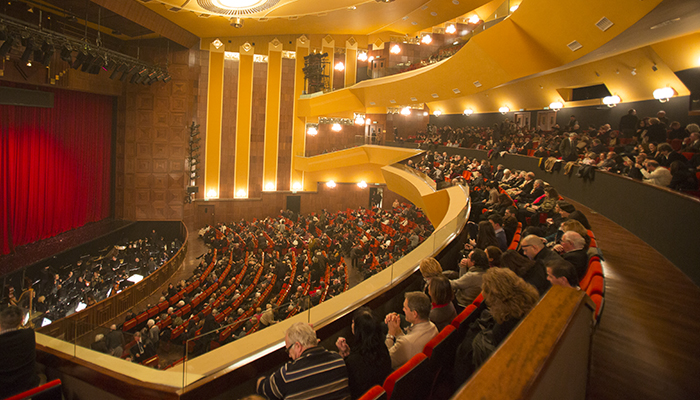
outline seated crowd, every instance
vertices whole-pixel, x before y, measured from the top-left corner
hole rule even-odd
[[[271,399],[293,398],[301,393],[319,393],[318,398],[358,398],[374,385],[382,385],[389,374],[406,363],[417,354],[446,326],[452,324],[465,308],[472,307],[477,318],[457,348],[447,381],[439,383],[453,391],[464,383],[485,361],[553,285],[578,288],[579,281],[587,272],[590,255],[599,255],[596,248],[591,247],[590,226],[585,216],[569,203],[561,199],[555,189],[538,180],[532,172],[499,171],[494,176],[488,163],[436,154],[428,154],[419,160],[408,161],[410,165],[451,184],[470,183],[472,210],[469,233],[458,265],[442,265],[434,258],[426,258],[419,265],[425,283],[423,292],[406,292],[401,315],[392,312],[382,318],[367,307],[359,309],[354,316],[349,339],[339,338],[336,343],[338,354],[319,346],[313,328],[301,323],[289,328],[285,341],[291,361],[269,376],[258,379],[257,392]],[[515,231],[525,226],[521,239],[514,240]],[[303,379],[291,380],[300,370],[304,370]],[[446,164],[452,166],[447,170],[439,169]]]
[[[129,312],[122,327],[112,327],[119,332],[135,332],[134,339],[123,348],[124,339],[99,348],[106,352],[142,363],[158,354],[170,353],[170,345],[187,346],[185,352],[188,357],[196,356],[294,315],[346,290],[349,285],[345,257],[362,278],[376,274],[420,244],[434,230],[429,221],[416,207],[395,202],[391,211],[376,208],[330,213],[324,210],[320,214],[298,215],[290,211],[282,211],[279,216],[250,222],[244,220],[201,229],[199,235],[210,248],[187,279],[169,286],[156,305],[148,305],[142,313]],[[95,342],[108,341],[109,337],[97,337]]]
[[[652,184],[668,187],[672,189],[697,193],[699,187],[697,175],[700,170],[700,127],[693,122],[684,127],[677,121],[670,122],[662,110],[654,117],[637,118],[635,109],[631,109],[620,121],[617,130],[613,130],[611,124],[607,123],[597,127],[592,125],[585,129],[572,114],[566,126],[554,125],[551,131],[517,126],[513,121],[507,120],[492,127],[465,127],[459,128],[430,126],[427,133],[421,132],[409,139],[430,147],[437,145],[492,150],[493,157],[506,153],[526,155],[546,159],[551,157],[620,174]]]
[[[41,324],[45,317],[50,322],[64,317],[116,294],[134,283],[127,279],[137,274],[144,278],[156,270],[176,254],[182,243],[179,238],[167,240],[153,230],[150,236],[133,240],[124,239],[116,244],[100,251],[97,255],[85,254],[72,263],[58,267],[48,265],[40,271],[34,281],[27,277],[21,289],[33,288],[34,294],[30,314],[37,325]],[[5,303],[9,305],[17,305],[19,300],[18,289],[11,285],[6,285]],[[27,307],[28,303],[21,306]]]

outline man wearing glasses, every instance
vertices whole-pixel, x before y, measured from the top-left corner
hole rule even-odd
[[[259,378],[257,384],[257,393],[271,399],[301,398],[306,399],[350,399],[350,393],[348,387],[348,375],[344,360],[338,353],[329,351],[318,345],[318,340],[312,327],[305,323],[299,322],[291,326],[287,331],[285,337],[286,350],[292,361],[286,363],[278,370],[268,377]]]

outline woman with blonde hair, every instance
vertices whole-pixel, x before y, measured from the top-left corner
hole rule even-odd
[[[537,303],[539,299],[538,291],[508,268],[491,268],[482,277],[482,294],[487,308],[481,311],[480,318],[471,327],[464,340],[457,349],[454,372],[455,383],[458,387],[469,377],[474,370],[482,365],[501,343]]]
[[[419,267],[421,273],[423,277],[425,282],[423,290],[426,291],[429,285],[432,278],[441,274],[442,276],[443,270],[439,262],[435,258],[431,257],[427,257],[420,262]]]

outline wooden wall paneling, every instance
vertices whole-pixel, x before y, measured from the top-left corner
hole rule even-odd
[[[239,65],[238,61],[225,61],[224,68],[224,83],[222,133],[221,162],[220,192],[219,198],[233,198],[234,186],[234,172],[235,166],[234,162],[235,152],[236,122],[238,69]]]
[[[277,190],[287,190],[291,189],[290,185],[291,153],[291,149],[293,129],[294,86],[294,81],[295,59],[282,59],[282,76],[281,93],[280,116],[279,151],[278,162],[277,185]]]
[[[248,198],[259,198],[262,191],[262,183],[264,155],[265,114],[266,110],[267,82],[267,63],[254,63],[252,102],[251,133],[250,164],[249,183]]]

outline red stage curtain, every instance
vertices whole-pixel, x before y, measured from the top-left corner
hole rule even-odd
[[[62,90],[41,89],[54,92],[54,108],[42,108],[0,105],[0,255],[12,252],[13,248],[47,238],[88,223],[101,220],[110,216],[112,121],[112,97]]]

